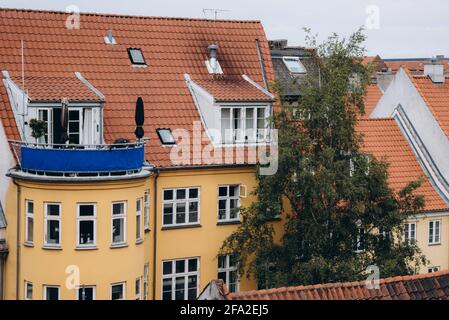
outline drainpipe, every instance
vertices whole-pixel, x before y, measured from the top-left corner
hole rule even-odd
[[[153,209],[154,207],[153,222],[153,228],[154,232],[153,237],[153,272],[152,279],[153,277],[152,286],[152,292],[153,300],[156,300],[156,272],[157,260],[156,262],[157,256],[157,199],[158,191],[157,187],[158,185],[157,183],[160,172],[160,170],[156,168],[154,178],[154,183],[153,187],[154,191]]]
[[[16,185],[17,189],[17,219],[16,240],[17,238],[16,245],[16,300],[19,300],[20,276],[20,221],[21,221],[20,217],[21,205],[20,207],[21,199],[21,187],[13,178],[13,183]]]

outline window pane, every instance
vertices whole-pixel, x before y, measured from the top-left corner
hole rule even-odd
[[[198,202],[190,202],[189,205],[189,222],[191,223],[198,222]]]
[[[163,295],[162,299],[165,300],[172,300],[172,279],[163,279]]]
[[[80,205],[79,208],[79,215],[82,216],[94,216],[94,205]]]
[[[175,300],[185,300],[185,277],[176,277],[175,284]]]
[[[141,217],[142,216],[138,215],[136,217],[136,239],[140,239],[141,237]]]
[[[221,109],[221,132],[223,142],[227,142],[231,141],[232,133],[231,128],[231,124],[230,109],[228,108],[223,108],[225,109]]]
[[[79,224],[79,241],[80,245],[90,245],[94,244],[94,221],[80,221]]]
[[[124,242],[124,222],[123,218],[119,218],[117,219],[113,219],[113,243],[120,243]]]
[[[34,238],[34,219],[32,217],[28,217],[27,220],[27,238],[26,240],[30,242],[33,242]]]
[[[55,205],[49,204],[47,206],[47,215],[50,216],[59,216],[60,212],[59,207],[60,209],[59,205]]]
[[[141,201],[142,203],[141,199],[137,199],[136,202],[136,211],[139,211],[137,212],[141,211]]]
[[[226,281],[227,282],[226,276],[226,272],[219,272],[218,275],[218,279],[219,279],[223,280],[227,285]]]
[[[164,190],[164,200],[173,200],[173,190]]]
[[[26,286],[26,298],[31,300],[33,297],[33,285],[31,283],[27,283]]]
[[[240,187],[236,186],[230,186],[229,189],[229,193],[231,194],[228,194],[232,197],[234,197],[238,195],[238,188]]]
[[[185,217],[186,209],[186,203],[177,203],[176,206],[176,223],[185,223],[186,221],[186,215]]]
[[[189,259],[188,266],[188,271],[190,272],[194,272],[198,270],[198,260],[196,259]]]
[[[46,300],[59,300],[59,288],[55,287],[46,287]]]
[[[189,198],[192,199],[197,199],[198,197],[198,188],[192,188],[190,189],[189,190]]]
[[[227,200],[219,200],[219,207],[218,218],[219,220],[223,220],[226,219],[226,206]]]
[[[113,285],[111,288],[111,296],[112,300],[120,300],[124,298],[123,293],[123,284],[119,284],[117,285]]]
[[[227,186],[222,186],[224,187],[219,187],[219,196],[221,197],[225,197],[227,196],[227,192],[228,188]]]
[[[163,274],[165,274],[163,275],[172,274],[172,261],[165,261],[167,262],[163,262]]]
[[[176,273],[184,273],[185,271],[185,260],[178,260],[175,262],[176,266]]]
[[[195,300],[197,297],[197,276],[189,276],[188,279],[188,295],[187,299],[190,300]]]
[[[226,268],[226,256],[219,256],[218,259],[218,267],[219,269],[223,269]]]
[[[48,220],[47,223],[47,243],[52,244],[59,244],[59,221],[52,220]]]
[[[176,199],[181,200],[181,199],[185,199],[186,197],[186,190],[184,189],[178,189],[176,192]]]
[[[117,215],[124,214],[124,203],[114,203],[113,206],[113,215]]]
[[[94,300],[94,289],[91,287],[84,287],[86,288],[82,288],[78,289],[78,299],[80,300],[84,300],[89,301]]]
[[[27,213],[32,214],[34,213],[34,203],[32,202],[27,202]]]
[[[173,222],[173,204],[164,204],[164,211],[163,224],[172,224]]]

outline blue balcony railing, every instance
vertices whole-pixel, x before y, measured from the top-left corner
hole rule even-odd
[[[12,141],[11,143],[16,146],[17,154],[21,170],[29,172],[68,173],[112,173],[117,172],[140,171],[144,163],[144,143],[101,145],[48,145],[27,143]]]

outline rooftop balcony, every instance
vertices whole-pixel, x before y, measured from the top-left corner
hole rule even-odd
[[[36,175],[52,177],[116,177],[137,174],[142,171],[144,164],[144,142],[132,143],[125,143],[106,145],[55,145],[10,141],[16,156],[19,166],[15,171],[32,175]]]

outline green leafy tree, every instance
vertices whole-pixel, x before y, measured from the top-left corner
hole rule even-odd
[[[426,261],[416,245],[403,242],[403,225],[408,216],[424,208],[424,198],[414,192],[423,181],[413,181],[397,193],[388,186],[388,163],[360,151],[362,137],[355,129],[358,116],[364,113],[364,98],[366,87],[370,80],[371,70],[361,63],[365,51],[362,46],[365,39],[363,31],[359,30],[346,39],[335,34],[331,36],[312,53],[318,76],[311,76],[304,81],[301,90],[302,94],[299,106],[294,108],[285,107],[273,118],[274,126],[279,129],[279,168],[276,174],[271,176],[258,176],[258,185],[254,193],[256,199],[249,207],[241,209],[242,223],[236,231],[226,239],[219,254],[233,254],[239,263],[241,273],[255,276],[260,287],[276,287],[288,285],[311,284],[366,279],[367,266],[376,265],[383,277],[414,273]],[[285,216],[282,234],[276,234],[273,221],[281,213]],[[315,46],[315,37],[309,36],[309,42]]]

